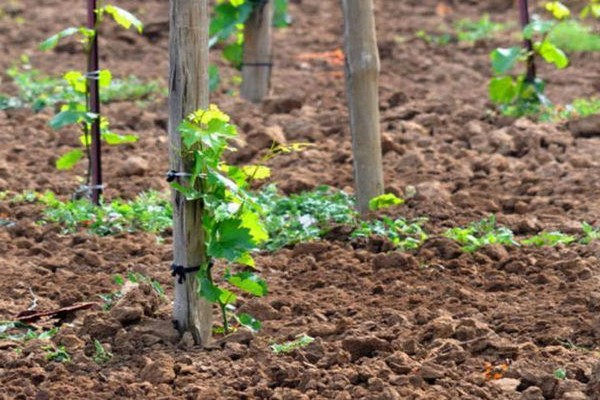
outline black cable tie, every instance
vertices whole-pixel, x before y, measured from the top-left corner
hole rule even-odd
[[[95,70],[97,71],[92,71],[88,72],[83,76],[87,78],[88,79],[95,80],[99,80],[101,71],[99,70]]]
[[[243,68],[245,66],[252,67],[273,67],[274,64],[271,62],[251,62],[245,63],[245,62],[241,64]]]
[[[171,170],[166,173],[166,179],[168,183],[172,182],[178,177],[191,176],[191,174],[190,173],[178,172],[174,170]]]
[[[187,267],[187,268],[181,265],[172,264],[171,267],[171,274],[173,277],[177,276],[178,278],[178,283],[181,284],[186,280],[186,276],[188,273],[197,272],[199,271],[201,267],[200,266],[194,267]]]

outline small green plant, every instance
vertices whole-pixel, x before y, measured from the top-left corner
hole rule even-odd
[[[107,351],[104,347],[101,342],[100,342],[96,339],[94,339],[94,354],[92,358],[97,364],[101,365],[107,363],[113,356],[113,354]]]
[[[45,360],[63,363],[71,362],[71,357],[64,346],[60,346],[56,347],[52,345],[48,345],[41,348],[46,352]]]
[[[548,39],[558,47],[566,51],[577,52],[600,51],[600,35],[593,32],[592,28],[574,19],[570,20],[562,21],[556,23],[553,29],[549,32]]]
[[[138,137],[133,135],[120,135],[110,130],[108,120],[100,115],[93,109],[94,101],[90,96],[90,80],[98,80],[98,88],[109,88],[113,76],[109,70],[105,69],[97,71],[91,71],[86,74],[76,71],[70,71],[65,74],[64,79],[79,97],[62,105],[59,113],[55,115],[49,123],[54,130],[73,125],[79,127],[81,131],[80,140],[86,151],[75,149],[64,154],[56,162],[56,168],[61,169],[70,169],[87,154],[89,163],[85,186],[89,185],[93,167],[90,149],[93,140],[91,132],[94,127],[98,128],[101,139],[111,145],[135,142]],[[106,15],[110,15],[115,22],[126,29],[133,27],[141,34],[143,27],[142,23],[132,14],[125,10],[111,4],[107,4],[95,10],[97,23],[93,28],[83,27],[69,27],[43,41],[40,46],[40,50],[49,50],[55,48],[62,39],[75,35],[80,37],[84,52],[89,57],[98,54],[91,51],[97,37],[98,27]],[[94,172],[99,175],[100,171]]]
[[[275,344],[271,345],[272,351],[276,354],[289,353],[293,351],[307,346],[316,340],[311,336],[304,334],[300,334],[295,340],[286,342],[281,344]]]
[[[580,243],[584,244],[588,244],[593,241],[598,240],[600,240],[600,227],[596,228],[595,228],[591,225],[585,222],[582,223],[582,228],[584,236],[583,237],[580,241]]]
[[[53,328],[49,330],[45,330],[39,331],[36,327],[17,321],[0,321],[0,339],[5,340],[3,339],[26,342],[33,339],[44,340],[50,340],[58,332],[58,328]]]
[[[509,229],[505,227],[496,225],[496,216],[492,215],[478,222],[472,223],[466,227],[455,227],[447,230],[443,235],[463,245],[462,250],[466,252],[473,252],[487,245],[498,244],[509,246],[519,246],[518,242],[514,238],[514,233]]]
[[[526,239],[522,240],[521,243],[525,245],[531,245],[540,247],[544,246],[553,247],[562,244],[567,245],[574,242],[578,239],[571,235],[565,234],[561,232],[557,231],[552,231],[550,232],[545,231]]]
[[[434,34],[430,34],[423,30],[419,30],[414,34],[417,38],[421,39],[427,43],[439,46],[443,46],[448,44],[453,41],[453,36],[448,33],[439,34],[439,35]]]
[[[575,99],[572,103],[565,106],[554,106],[545,108],[540,115],[539,121],[549,122],[547,121],[554,122],[572,119],[574,118],[583,117],[600,113],[600,98],[595,98],[587,99],[581,98],[579,99]]]
[[[538,58],[562,70],[569,65],[569,59],[565,51],[600,51],[600,36],[593,33],[590,28],[571,18],[571,10],[558,0],[545,3],[546,10],[553,16],[553,20],[546,20],[535,17],[523,30],[523,37],[532,43],[531,51],[521,47],[499,48],[495,49],[490,55],[492,68],[494,75],[489,84],[489,98],[497,105],[503,114],[518,117],[526,115],[537,116],[544,120],[553,120],[552,116],[560,113],[561,107],[557,110],[545,94],[545,82],[535,75],[535,58]],[[527,62],[527,73],[513,74],[518,66]],[[574,109],[567,105],[566,110]],[[563,115],[570,115],[567,110]]]
[[[154,291],[161,299],[165,300],[165,292],[160,283],[157,281],[141,273],[131,271],[127,273],[126,278],[119,274],[113,275],[113,282],[122,288],[110,293],[105,293],[97,295],[104,301],[103,310],[110,310],[119,299],[123,297],[122,287],[126,284],[126,280],[132,283],[145,283],[151,286]]]
[[[334,225],[354,225],[358,215],[355,210],[355,202],[352,196],[342,191],[335,190],[327,186],[321,186],[310,192],[305,192],[288,196],[283,196],[278,193],[275,185],[269,185],[256,195],[256,201],[265,211],[265,226],[269,233],[269,239],[262,245],[266,250],[273,251],[296,243],[320,239]]]
[[[102,203],[98,206],[94,206],[84,199],[63,201],[59,200],[51,191],[37,196],[38,201],[45,205],[43,221],[60,223],[63,227],[63,232],[68,233],[76,231],[81,227],[85,227],[93,233],[104,236],[125,231],[129,232],[142,231],[154,233],[160,233],[172,225],[172,207],[166,195],[152,191],[139,194],[133,201],[114,200],[108,203]]]
[[[81,94],[75,92],[72,86],[63,78],[50,77],[45,75],[39,70],[33,69],[27,56],[21,56],[21,65],[15,65],[7,70],[7,75],[12,78],[13,83],[18,89],[18,96],[6,96],[0,95],[0,109],[21,108],[27,107],[37,112],[47,107],[53,107],[75,101],[80,101]],[[144,101],[151,100],[155,94],[163,91],[157,82],[143,82],[133,75],[121,80],[113,78],[100,95],[101,103],[107,103],[121,101]]]
[[[455,42],[473,43],[494,37],[497,33],[506,29],[505,25],[491,21],[489,14],[485,14],[478,20],[462,19],[456,22],[448,32],[440,34],[430,34],[423,30],[419,30],[415,34],[416,37],[421,39],[430,44],[442,46]]]
[[[206,261],[201,265],[197,278],[200,285],[199,295],[209,301],[218,305],[221,311],[224,333],[230,333],[229,313],[234,310],[237,296],[233,291],[219,285],[212,275],[213,260],[224,260],[227,264],[221,280],[245,293],[259,297],[267,295],[267,284],[252,271],[255,263],[250,253],[268,239],[268,233],[264,225],[261,209],[247,190],[252,179],[269,177],[270,172],[267,167],[259,166],[238,167],[225,164],[222,160],[225,151],[230,149],[229,142],[237,136],[237,128],[229,123],[230,118],[212,104],[209,109],[196,111],[188,116],[179,126],[183,145],[181,152],[182,158],[192,165],[190,178],[185,183],[171,182],[172,187],[180,192],[189,200],[203,200],[202,228],[204,232]],[[247,314],[239,314],[234,318],[241,324],[254,331],[260,329],[260,322]],[[231,271],[235,264],[247,267],[238,272]]]
[[[589,0],[588,4],[585,6],[581,12],[580,17],[583,19],[588,17],[589,16],[600,19],[600,0]]]
[[[388,217],[384,217],[381,219],[377,219],[366,221],[361,221],[351,235],[352,238],[357,238],[375,236],[379,236],[390,240],[395,247],[404,250],[414,250],[421,246],[428,237],[427,233],[423,229],[421,225],[427,221],[425,218],[409,221],[402,218],[392,219]]]
[[[565,369],[563,368],[557,368],[554,372],[554,377],[559,380],[563,380],[566,379],[567,374]]]
[[[459,42],[471,42],[471,43],[486,39],[491,38],[498,33],[506,29],[504,24],[493,22],[490,18],[489,14],[484,14],[481,19],[474,21],[467,19],[462,19],[457,22],[454,27],[455,27],[456,36]]]

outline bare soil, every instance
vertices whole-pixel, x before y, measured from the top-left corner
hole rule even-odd
[[[65,346],[74,358],[68,364],[48,361],[41,347],[49,343],[0,341],[0,399],[157,399],[600,399],[600,243],[539,249],[489,247],[473,254],[462,253],[454,242],[434,236],[416,253],[382,252],[382,245],[354,246],[338,238],[257,256],[257,263],[271,288],[267,299],[242,299],[243,308],[264,322],[258,336],[239,331],[205,351],[178,337],[170,322],[171,307],[144,284],[133,289],[108,313],[97,307],[66,317],[52,344]],[[380,55],[382,60],[381,103],[386,189],[402,196],[407,186],[415,186],[417,195],[391,213],[401,217],[429,216],[427,227],[432,234],[496,213],[499,221],[521,235],[557,228],[567,233],[578,231],[581,221],[600,223],[600,125],[587,120],[588,137],[580,137],[582,123],[544,124],[498,116],[487,101],[486,83],[490,75],[488,54],[494,47],[516,43],[509,33],[475,44],[429,45],[413,35],[419,29],[431,31],[464,17],[476,18],[488,11],[496,21],[517,21],[512,1],[455,1],[446,10],[434,1],[376,0]],[[239,164],[257,160],[273,140],[314,142],[311,150],[272,161],[274,180],[284,192],[296,192],[325,184],[352,191],[352,165],[342,65],[305,56],[309,53],[331,52],[342,47],[342,25],[339,1],[299,0],[292,3],[293,26],[275,33],[276,46],[273,96],[260,105],[247,104],[231,93],[233,71],[221,63],[224,83],[212,100],[232,115],[247,143],[230,158]],[[170,238],[160,244],[153,235],[140,233],[101,237],[86,234],[60,235],[61,226],[35,224],[41,215],[40,205],[0,203],[0,216],[16,223],[0,228],[0,320],[10,320],[36,302],[36,309],[47,310],[98,300],[98,294],[116,290],[111,276],[137,270],[161,282],[172,297]],[[0,113],[0,190],[51,190],[67,198],[78,186],[83,167],[65,173],[54,170],[57,155],[78,145],[77,135],[68,129],[56,133],[47,126],[52,111],[9,110]],[[105,149],[107,197],[131,198],[144,189],[167,189],[166,101],[141,108],[131,102],[113,103],[104,108],[118,132],[139,134],[139,143]],[[16,0],[1,3],[6,12],[0,15],[0,70],[4,71],[26,53],[34,67],[53,75],[84,66],[75,44],[63,44],[47,55],[37,51],[37,44],[52,33],[85,20],[83,3],[73,0]],[[125,0],[118,3],[138,15],[148,26],[143,37],[109,25],[102,30],[102,64],[118,76],[131,74],[165,83],[168,67],[168,2],[163,0]],[[562,105],[577,97],[600,96],[600,53],[573,55],[571,67],[561,73],[542,67],[552,100]],[[275,355],[268,346],[290,340],[303,332],[316,338],[313,344],[289,354]],[[93,339],[98,340],[115,356],[102,366],[93,361]],[[8,77],[3,76],[0,92],[15,92]],[[487,379],[488,365],[502,371],[496,379]],[[554,370],[564,368],[567,379],[556,379]]]

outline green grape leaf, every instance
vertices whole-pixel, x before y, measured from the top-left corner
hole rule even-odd
[[[399,198],[393,194],[389,193],[390,194],[384,194],[373,198],[369,200],[369,209],[373,211],[385,208],[396,205],[400,205],[405,202],[403,199]]]
[[[91,135],[80,135],[79,139],[82,145],[85,146],[90,146],[91,144]]]
[[[128,143],[135,143],[139,138],[135,135],[121,135],[108,131],[105,132],[102,132],[101,136],[103,140],[105,140],[107,144],[112,145],[116,145]]]
[[[70,71],[64,74],[63,78],[76,92],[84,94],[87,92],[87,87],[86,83],[85,78],[81,72],[77,71]]]
[[[549,41],[545,40],[540,45],[536,45],[536,49],[539,54],[548,62],[553,64],[559,69],[563,69],[567,67],[569,63],[569,60],[567,56],[564,52]]]
[[[275,0],[274,4],[274,8],[273,25],[275,27],[281,28],[286,27],[291,24],[292,20],[288,12],[288,0]]]
[[[253,268],[255,267],[255,262],[253,258],[250,254],[251,253],[247,252],[243,254],[234,262]]]
[[[83,152],[79,149],[75,149],[68,152],[61,156],[56,162],[56,168],[60,170],[67,170],[72,168],[83,156]]]
[[[228,45],[224,47],[222,53],[224,58],[232,64],[235,68],[240,68],[243,62],[243,44],[236,42]]]
[[[246,206],[244,212],[240,215],[241,223],[240,227],[248,229],[249,232],[255,244],[258,244],[267,241],[269,237],[268,233],[261,221],[260,217],[257,213],[247,210]]]
[[[260,297],[267,295],[268,291],[266,282],[255,274],[247,271],[243,271],[233,275],[227,276],[227,281],[232,285],[240,289],[245,292],[249,293],[255,296]]]
[[[209,88],[210,92],[212,92],[216,91],[220,83],[220,76],[218,68],[216,65],[211,64],[209,67]]]
[[[245,313],[240,313],[237,317],[238,322],[245,327],[249,329],[253,332],[255,333],[259,331],[261,327],[261,322],[256,319],[250,315]]]
[[[216,223],[211,233],[211,237],[208,246],[207,252],[208,256],[218,258],[223,258],[231,261],[235,261],[240,258],[243,254],[255,248],[255,243],[249,229],[241,226],[241,219],[231,218]]]
[[[42,42],[39,47],[41,51],[46,51],[55,48],[60,40],[65,37],[71,36],[75,34],[80,32],[80,29],[76,27],[69,27],[60,32],[56,34],[51,36]]]
[[[551,2],[547,2],[545,5],[546,10],[547,10],[552,13],[553,17],[559,20],[561,20],[567,18],[571,15],[569,8],[559,1],[553,1]]]
[[[50,127],[56,130],[69,125],[77,124],[84,121],[91,123],[94,119],[98,118],[96,114],[83,111],[73,110],[68,109],[63,111],[62,111],[54,116],[49,123]]]
[[[503,76],[499,77],[495,77],[490,80],[488,89],[490,98],[493,102],[501,104],[507,104],[511,102],[514,98],[516,94],[516,86],[512,77],[508,76]]]
[[[596,18],[600,18],[600,3],[596,4],[590,3],[590,4],[583,8],[583,9],[580,14],[580,18],[583,19],[587,18],[590,14],[594,17]]]
[[[243,173],[249,178],[260,180],[268,178],[271,176],[271,172],[270,168],[263,166],[243,166],[242,169]]]
[[[503,74],[507,72],[513,68],[519,59],[521,55],[521,47],[513,47],[509,48],[497,48],[490,54],[493,71],[498,74]]]
[[[112,79],[112,74],[109,69],[104,69],[99,72],[98,81],[98,83],[100,87],[109,87],[111,83]]]
[[[222,293],[222,290],[211,282],[208,278],[204,277],[200,279],[199,295],[208,301],[212,303],[217,303]]]
[[[134,26],[140,34],[143,32],[143,25],[141,21],[135,16],[131,13],[119,7],[112,5],[106,5],[103,9],[106,13],[110,14],[116,23],[120,25],[126,29],[128,29],[132,26]]]
[[[551,21],[535,19],[527,25],[523,30],[523,35],[525,39],[532,39],[533,35],[537,33],[542,35],[547,33],[552,30],[552,28],[557,24],[553,21]]]

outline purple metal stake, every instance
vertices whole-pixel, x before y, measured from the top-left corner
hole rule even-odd
[[[534,83],[536,76],[536,71],[534,59],[533,46],[531,39],[525,39],[524,46],[528,52],[527,61],[527,70],[526,74],[525,81],[529,83]],[[528,0],[519,0],[518,2],[520,17],[520,21],[523,31],[530,22],[529,9],[528,4]]]
[[[91,125],[91,188],[92,202],[96,205],[100,204],[99,203],[102,192],[101,145],[100,136],[100,104],[98,79],[99,75],[98,44],[98,32],[96,28],[97,20],[96,8],[97,4],[97,0],[88,0],[88,28],[96,32],[91,41],[88,56],[88,104],[88,111],[99,116]]]

